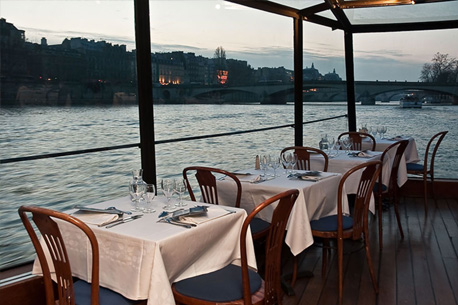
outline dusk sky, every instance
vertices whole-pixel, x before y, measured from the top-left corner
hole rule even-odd
[[[262,12],[219,0],[203,0],[199,1],[185,0],[154,0],[150,2],[152,52],[183,51],[211,58],[217,46],[222,46],[226,51],[227,58],[246,60],[253,68],[264,67],[284,67],[291,70],[293,66],[292,51],[293,19]],[[81,37],[98,41],[103,40],[115,44],[125,44],[129,50],[135,49],[134,34],[134,19],[133,0],[55,0],[51,1],[31,0],[0,0],[0,15],[19,29],[25,30],[26,39],[30,42],[39,43],[42,37],[47,38],[49,44],[59,44],[66,38]],[[436,52],[440,52],[458,58],[458,30],[379,34],[354,34],[355,68],[355,80],[400,80],[417,81],[424,63],[430,62]],[[343,40],[343,31],[332,31],[326,27],[304,23],[304,67],[310,67],[312,63],[323,75],[334,70],[345,79]]]

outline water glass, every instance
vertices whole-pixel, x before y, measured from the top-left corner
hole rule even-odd
[[[154,184],[146,184],[146,191],[144,195],[145,203],[144,213],[154,213],[155,211],[155,209],[153,207],[153,199],[155,198],[156,194],[156,189]]]
[[[146,184],[139,184],[135,182],[131,182],[129,186],[129,191],[131,198],[133,206],[132,211],[140,211],[142,210],[140,206],[140,201],[143,200],[143,197],[146,191]]]
[[[285,170],[285,174],[288,174],[288,170],[291,163],[291,158],[292,160],[291,153],[287,151],[286,151],[281,154],[281,161]]]
[[[174,207],[171,203],[171,198],[173,194],[174,190],[174,180],[172,179],[166,178],[161,180],[161,188],[162,192],[165,197],[167,201],[165,206],[163,206],[164,211],[165,210],[169,210],[174,209]]]
[[[266,177],[266,172],[268,168],[269,162],[269,156],[267,155],[262,155],[260,159],[260,164],[261,168],[263,171],[263,177]]]
[[[179,178],[175,180],[175,191],[179,196],[179,202],[174,205],[178,207],[183,207],[187,205],[188,204],[183,201],[183,195],[186,191],[187,188],[185,179],[183,179]]]
[[[276,171],[280,166],[280,157],[272,157],[271,160],[271,167],[273,168],[274,172],[274,177],[278,177],[277,173],[276,175]]]

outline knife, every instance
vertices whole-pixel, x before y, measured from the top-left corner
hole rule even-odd
[[[135,215],[127,218],[121,219],[106,226],[104,227],[107,228],[111,228],[120,224],[129,222],[134,220],[137,219],[141,218],[144,215],[140,214],[142,215]]]

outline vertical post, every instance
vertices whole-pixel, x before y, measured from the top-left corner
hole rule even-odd
[[[139,110],[140,140],[141,158],[141,163],[144,173],[144,180],[148,183],[153,183],[157,186],[156,179],[155,141],[154,132],[153,97],[152,86],[151,55],[150,27],[149,4],[149,0],[134,0],[135,20],[136,53],[137,69],[137,80],[138,86],[137,91],[137,95]]]
[[[294,113],[295,135],[295,146],[303,146],[303,93],[302,95],[303,87],[303,23],[301,17],[297,18],[294,18]]]
[[[356,131],[356,109],[355,102],[356,104],[355,89],[354,69],[353,44],[353,36],[351,32],[345,31],[344,35],[345,53],[346,80],[347,88],[347,104],[348,126],[348,131]]]

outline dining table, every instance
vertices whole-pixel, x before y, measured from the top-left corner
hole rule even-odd
[[[111,289],[127,298],[134,300],[148,299],[148,304],[153,305],[161,304],[175,305],[171,286],[173,282],[214,271],[234,262],[240,262],[240,231],[247,214],[244,209],[233,208],[186,201],[184,209],[196,206],[207,206],[207,219],[200,217],[198,224],[189,228],[160,221],[166,199],[162,196],[157,196],[152,203],[157,212],[145,214],[135,220],[111,227],[101,226],[92,221],[88,224],[95,234],[99,245],[100,255],[100,286]],[[73,276],[90,282],[91,268],[91,249],[84,234],[76,227],[68,223],[57,220],[67,249]],[[89,207],[101,209],[112,207],[126,211],[132,208],[131,198],[127,196],[91,205]],[[252,268],[257,268],[252,238],[247,238],[247,251],[248,265]],[[77,210],[69,210],[68,213],[84,221],[89,218]],[[33,268],[33,274],[42,274],[39,261],[35,260]]]
[[[398,141],[404,140],[408,140],[408,143],[404,153],[405,163],[416,163],[420,161],[417,147],[416,142],[414,138],[409,136],[396,136],[394,137],[385,137],[381,138],[379,137],[375,137],[376,144],[375,151],[379,151],[383,152],[386,148]],[[371,142],[368,137],[362,141],[362,150],[371,149]]]
[[[285,170],[277,170],[274,177],[274,170],[267,170],[265,176],[262,170],[249,169],[234,172],[242,184],[242,191],[240,207],[244,209],[249,213],[258,205],[267,199],[277,194],[290,189],[298,189],[299,193],[290,215],[286,229],[285,243],[288,245],[293,255],[297,255],[303,251],[314,243],[312,232],[310,225],[310,221],[329,215],[333,215],[337,213],[337,206],[338,186],[342,175],[340,173],[322,172],[316,173],[312,176],[307,176],[308,171],[293,171],[293,173],[286,173]],[[221,205],[229,205],[233,204],[233,197],[236,186],[234,180],[224,178],[217,180],[218,194],[218,200]],[[275,203],[259,212],[256,217],[259,217],[264,220],[270,222],[272,215],[277,203]],[[349,213],[348,201],[345,187],[342,196],[344,213]]]

